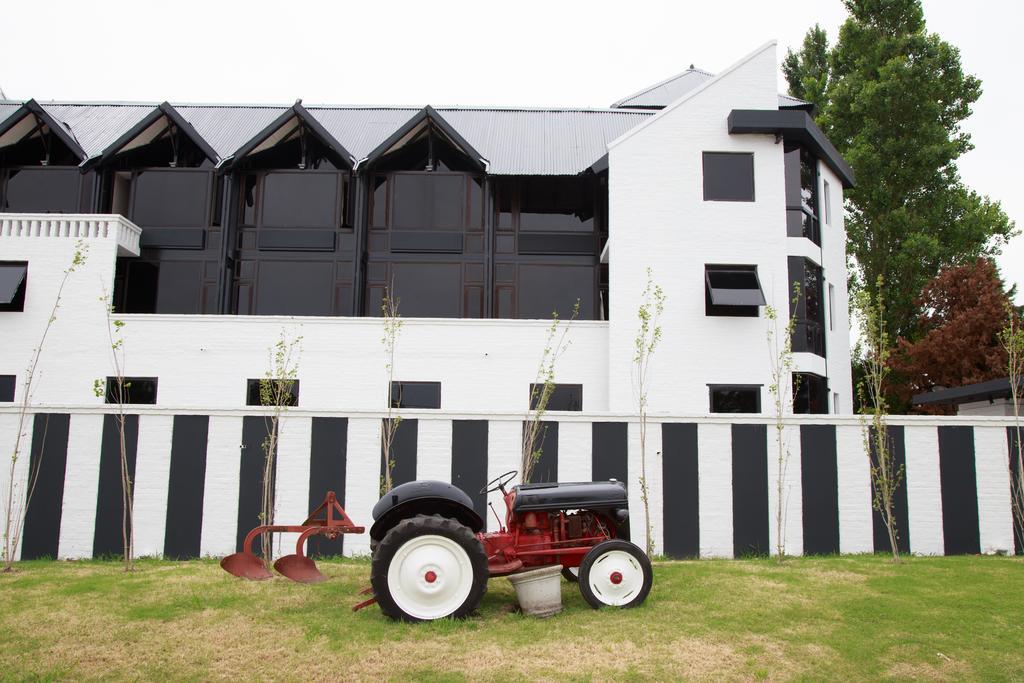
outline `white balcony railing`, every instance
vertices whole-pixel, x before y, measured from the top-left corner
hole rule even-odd
[[[115,239],[118,247],[118,256],[139,256],[141,228],[119,215],[109,214],[46,214],[0,213],[0,237],[95,239]]]

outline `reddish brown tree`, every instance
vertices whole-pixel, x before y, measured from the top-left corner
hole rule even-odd
[[[916,303],[919,313],[916,327],[917,341],[911,342],[901,337],[891,363],[898,378],[893,388],[901,401],[907,404],[913,395],[939,387],[956,387],[1006,376],[1006,354],[997,337],[1006,322],[1011,301],[992,259],[979,258],[975,262],[960,266],[947,268],[926,285]],[[915,411],[936,414],[947,414],[953,412],[949,408],[922,406]]]

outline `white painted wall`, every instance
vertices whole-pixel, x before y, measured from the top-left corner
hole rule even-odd
[[[773,109],[777,108],[775,43],[764,46],[609,145],[610,265],[609,408],[614,411],[634,411],[630,358],[637,327],[636,313],[649,266],[667,296],[663,344],[653,359],[649,399],[652,412],[706,413],[709,409],[708,384],[762,384],[762,408],[768,412],[769,358],[766,339],[767,323],[763,311],[758,319],[705,316],[704,271],[705,264],[756,264],[767,303],[787,315],[790,297],[787,255],[811,252],[837,286],[837,331],[828,337],[828,364],[813,354],[796,354],[795,369],[835,377],[832,390],[841,394],[840,410],[849,415],[852,407],[848,342],[840,342],[847,330],[844,244],[841,213],[841,184],[826,168],[821,177],[830,183],[833,205],[831,226],[827,226],[823,251],[808,240],[786,238],[783,147],[770,135],[729,135],[726,120],[732,109]],[[719,202],[703,200],[702,153],[706,151],[753,152],[755,169],[755,202]]]

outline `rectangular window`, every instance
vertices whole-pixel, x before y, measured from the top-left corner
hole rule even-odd
[[[838,392],[833,392],[833,414],[839,414],[840,410],[840,400]]]
[[[119,403],[128,404],[145,404],[152,405],[157,403],[157,389],[158,379],[153,377],[123,377],[123,400]],[[118,404],[118,383],[116,377],[107,377],[105,400],[107,404]]]
[[[16,375],[0,375],[0,402],[13,402],[15,397]]]
[[[27,284],[27,262],[0,262],[0,312],[18,312],[23,311]]]
[[[829,225],[831,224],[831,209],[830,186],[827,180],[823,182],[823,193],[824,215],[825,223]]]
[[[558,232],[592,232],[594,228],[594,202],[593,195],[584,179],[575,177],[531,177],[520,180],[520,230],[525,231]]]
[[[807,259],[797,256],[789,256],[788,260],[789,282],[798,284],[800,288],[799,297],[790,304],[790,313],[795,319],[792,342],[793,352],[810,352],[825,358],[825,314],[822,269]]]
[[[787,144],[784,153],[784,168],[787,232],[789,237],[805,237],[820,246],[821,242],[818,212],[817,159],[805,149],[797,145]]]
[[[391,386],[391,408],[432,409],[441,409],[441,382],[410,382],[392,381]]]
[[[705,265],[705,294],[706,316],[735,316],[758,317],[758,307],[766,304],[757,274],[757,266],[743,265]]]
[[[73,213],[79,210],[79,191],[82,180],[82,175],[78,168],[37,167],[33,168],[10,169],[4,189],[3,203],[0,210],[7,212],[46,213]]]
[[[207,199],[211,183],[211,172],[188,169],[169,169],[165,170],[149,170],[138,173],[134,179],[131,220],[142,227],[189,227],[202,228],[208,225],[209,211]]]
[[[793,373],[793,413],[798,414],[828,414],[828,400],[829,392],[827,379],[816,374],[810,373]]]
[[[392,209],[391,228],[399,230],[462,230],[466,223],[466,176],[459,174],[427,173],[397,173],[392,176]]]
[[[719,385],[709,384],[710,412],[715,413],[761,413],[761,385]]]
[[[755,200],[754,183],[754,154],[748,153],[703,152],[703,161],[704,201],[736,201],[751,202]]]
[[[299,396],[299,380],[265,379],[248,379],[246,405],[253,406],[268,406],[279,405],[293,407],[298,406]]]
[[[834,319],[835,311],[834,313],[835,290],[834,285],[830,283],[828,286],[828,299],[829,321],[829,329],[834,331]]]
[[[273,227],[335,228],[340,225],[338,210],[339,174],[335,172],[300,171],[296,172],[272,172],[265,175],[262,199],[262,226]]]
[[[583,397],[583,384],[555,384],[547,403],[546,410],[559,411],[582,411]],[[542,395],[544,384],[530,384],[529,406],[531,410],[536,410]]]

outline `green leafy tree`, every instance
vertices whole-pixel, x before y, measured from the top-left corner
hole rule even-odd
[[[874,300],[879,277],[886,284],[884,325],[889,339],[911,338],[916,317],[915,297],[942,268],[996,253],[1016,230],[999,205],[964,186],[959,176],[955,161],[972,148],[970,137],[961,127],[982,92],[980,79],[963,72],[958,49],[927,30],[920,0],[843,0],[849,16],[840,29],[837,42],[830,49],[820,26],[810,29],[800,50],[787,55],[783,69],[793,94],[813,101],[818,107],[817,122],[855,170],[857,185],[846,193],[848,255],[852,257],[851,293],[864,288]]]

